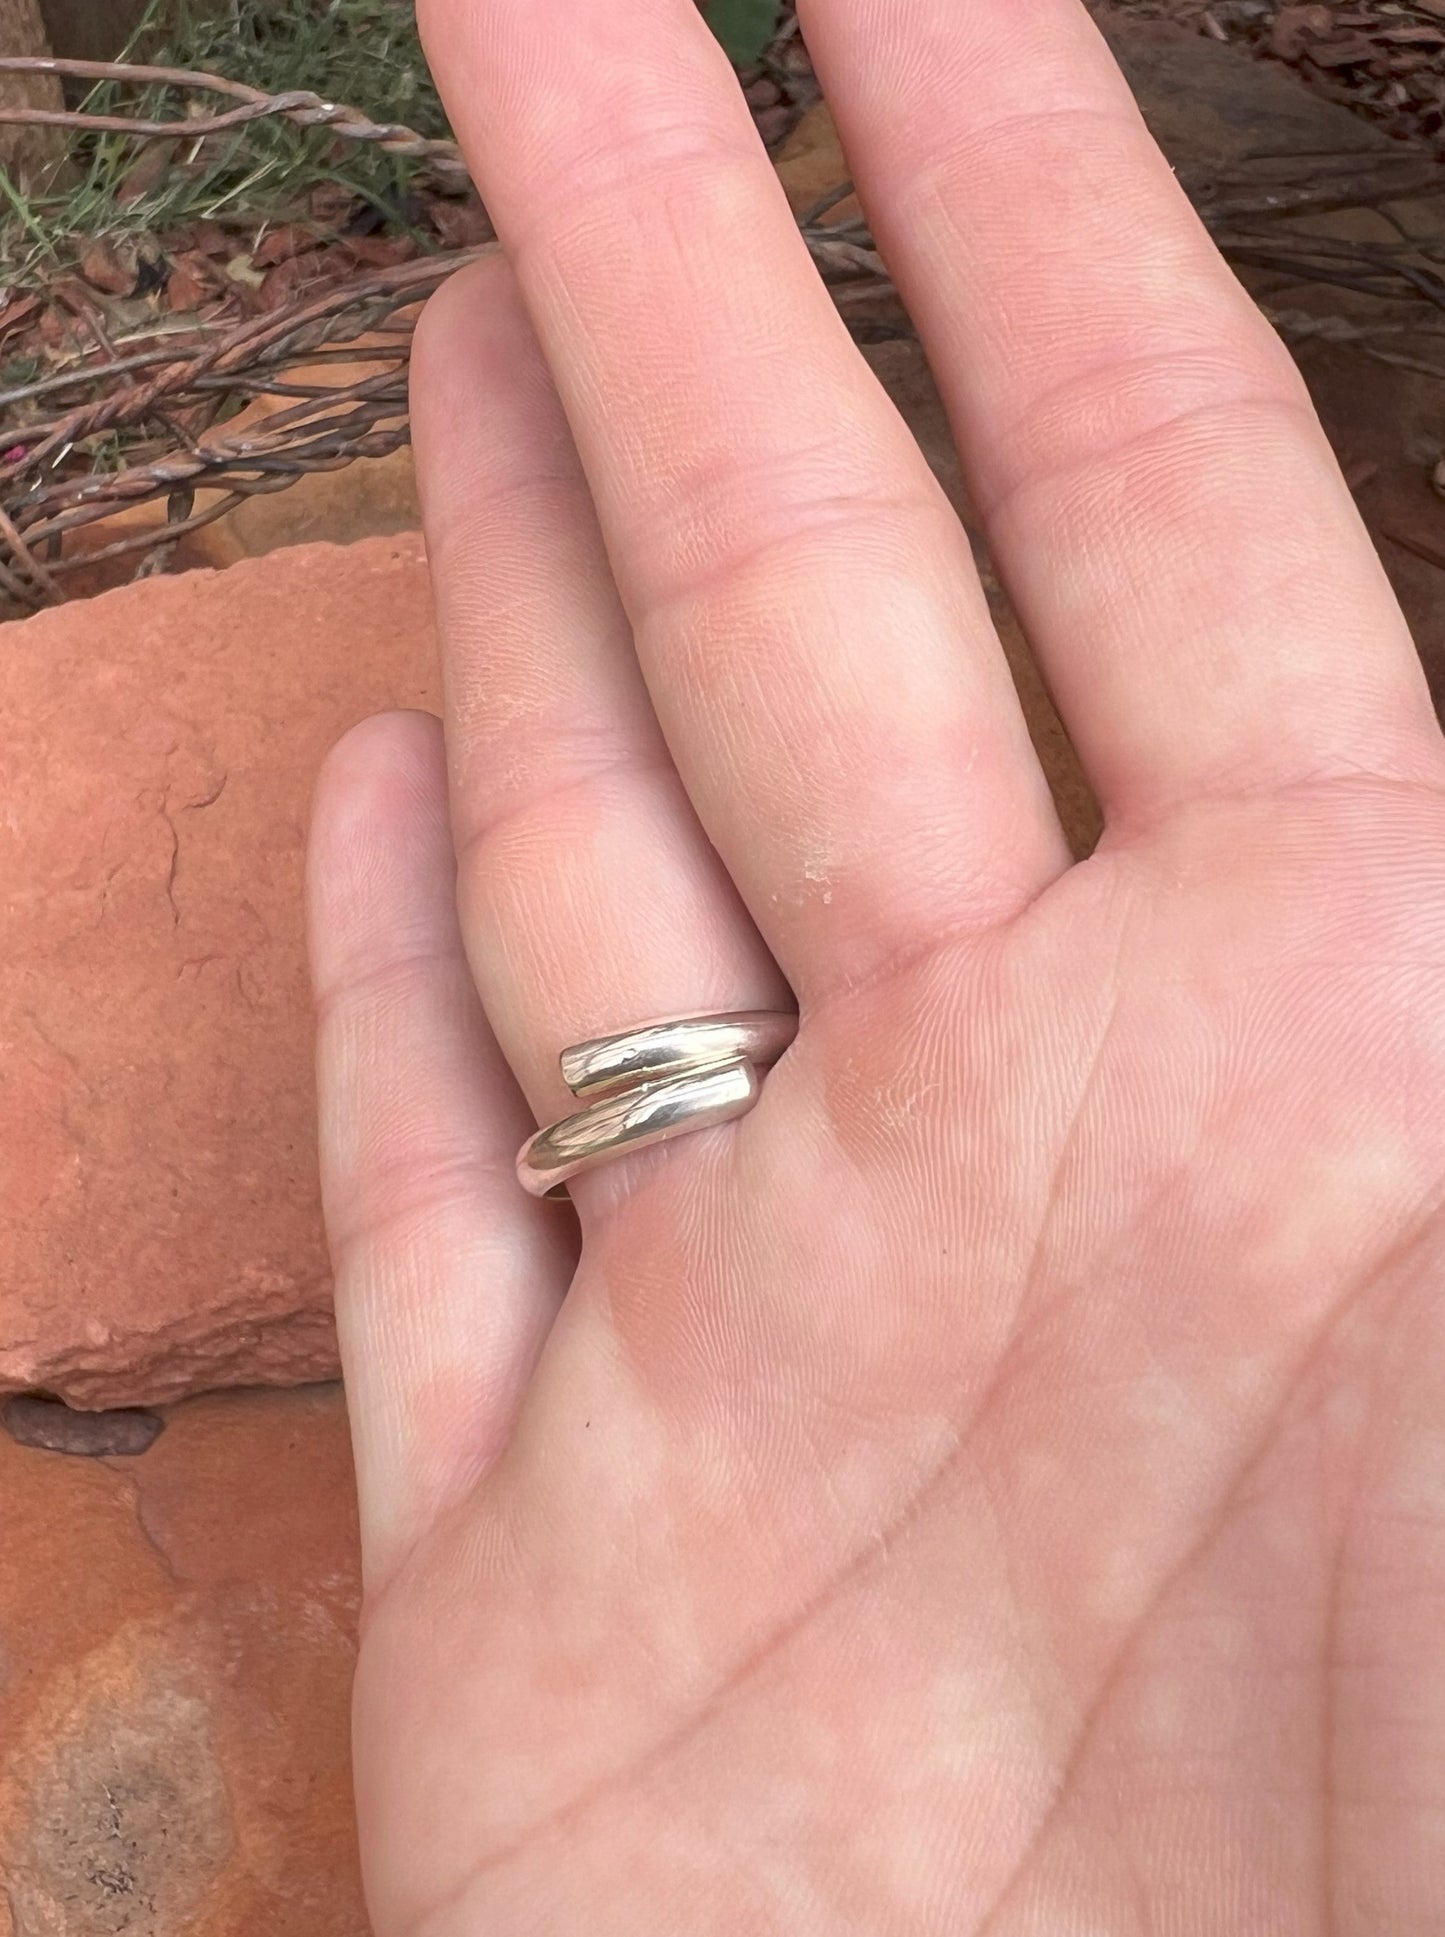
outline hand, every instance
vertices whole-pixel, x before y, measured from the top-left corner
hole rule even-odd
[[[957,522],[818,284],[728,71],[688,0],[427,0],[427,45],[508,256],[460,275],[427,308],[416,349],[415,422],[444,656],[447,722],[371,721],[337,749],[319,794],[311,870],[326,1190],[362,1498],[368,1602],[357,1698],[356,1766],[367,1882],[379,1937],[762,1937],[762,1933],[1424,1933],[1445,1928],[1445,1006],[1445,756],[1408,635],[1289,359],[1213,253],[1076,0],[812,0],[803,19],[879,237],[932,357],[993,551],[1105,808],[1103,846],[1071,868]],[[751,1116],[579,1180],[573,1215],[523,1198],[511,1162],[529,1128],[567,1111],[559,1048],[660,1015],[778,1004],[792,990],[802,1031]]]

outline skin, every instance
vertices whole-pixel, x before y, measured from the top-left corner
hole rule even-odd
[[[458,277],[426,309],[415,352],[415,424],[445,668],[446,717],[370,720],[331,756],[317,798],[310,879],[326,1194],[362,1502],[367,1600],[356,1704],[356,1770],[368,1895],[379,1937],[1067,1933],[1427,1933],[1445,1925],[1445,754],[1407,631],[1289,359],[1210,248],[1076,0],[812,0],[803,21],[879,238],[927,343],[990,543],[1107,813],[1100,851],[1071,867],[958,526],[812,273],[732,79],[688,0],[426,0],[427,47],[507,253]],[[533,1123],[565,1112],[560,1047],[659,1015],[778,1004],[793,991],[802,1031],[750,1117],[582,1179],[575,1215],[521,1195],[511,1159]]]

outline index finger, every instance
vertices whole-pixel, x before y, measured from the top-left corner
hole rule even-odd
[[[1010,914],[1067,863],[1066,852],[989,619],[964,533],[901,420],[849,339],[813,269],[725,59],[690,0],[427,0],[422,16],[429,51],[470,161],[518,274],[587,469],[655,708],[699,815],[784,969],[800,992],[851,980],[960,926]]]

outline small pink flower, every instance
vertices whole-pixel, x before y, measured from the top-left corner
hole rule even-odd
[[[0,457],[0,461],[6,464],[17,463],[24,459],[27,453],[27,448],[23,445],[16,445],[5,451]]]

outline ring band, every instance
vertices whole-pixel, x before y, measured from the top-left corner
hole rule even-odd
[[[574,1095],[588,1100],[584,1109],[536,1133],[523,1147],[517,1159],[518,1178],[528,1193],[539,1197],[564,1195],[567,1180],[625,1154],[742,1117],[759,1098],[759,1069],[775,1064],[797,1035],[798,1018],[790,1013],[756,1011],[668,1020],[567,1048],[560,1058],[563,1080]]]

